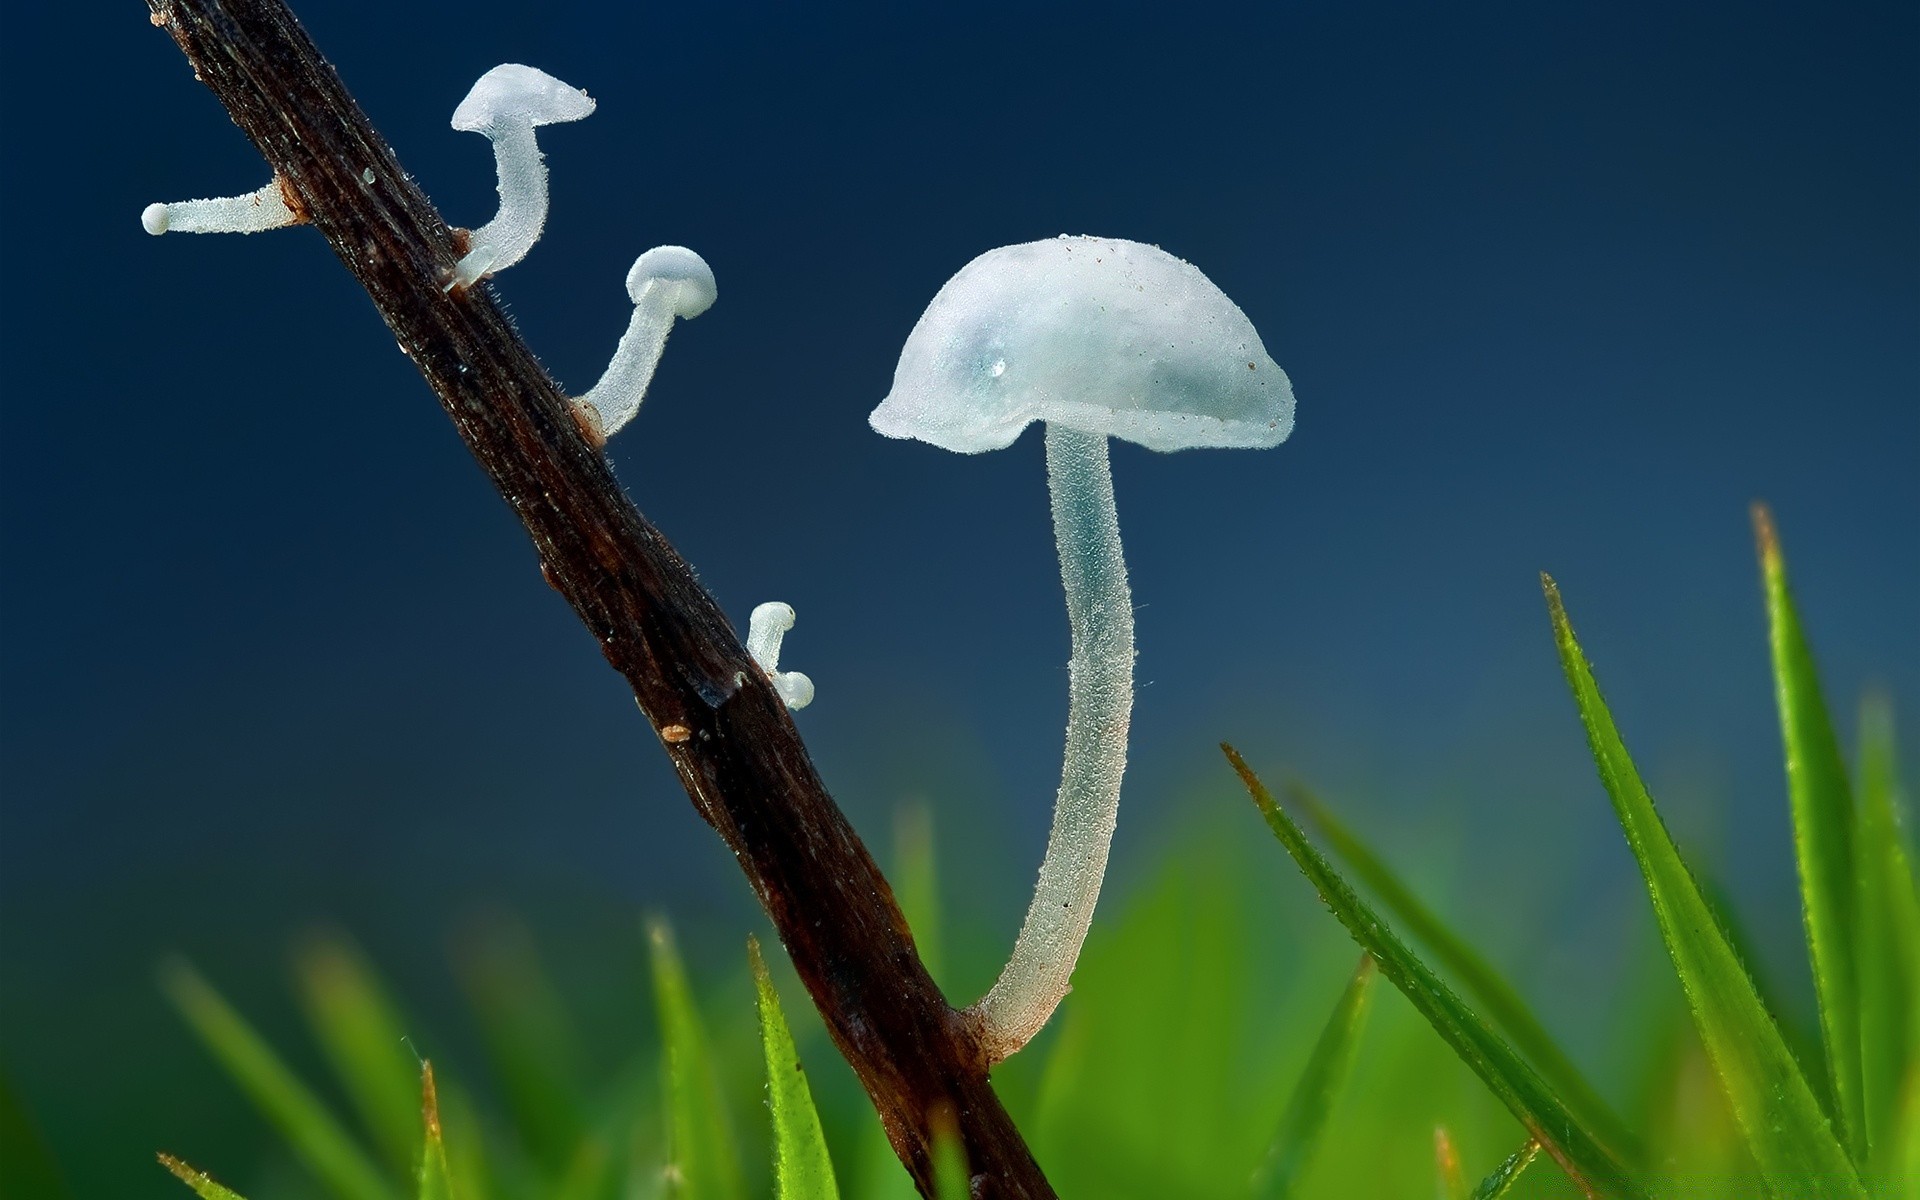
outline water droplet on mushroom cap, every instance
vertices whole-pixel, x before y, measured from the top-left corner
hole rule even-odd
[[[897,366],[892,391],[869,418],[874,429],[888,437],[920,439],[952,451],[970,453],[1005,447],[1033,420],[1054,422],[1164,451],[1206,446],[1256,448],[1276,445],[1292,431],[1294,398],[1286,373],[1271,359],[1247,316],[1194,266],[1154,246],[1118,239],[1066,236],[992,250],[969,263],[940,290],[909,336]]]

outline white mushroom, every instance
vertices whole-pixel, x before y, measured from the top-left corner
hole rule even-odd
[[[287,205],[283,181],[277,176],[255,192],[239,196],[150,204],[141,213],[141,223],[147,233],[157,236],[170,232],[195,233],[236,233],[247,234],[304,223],[305,218]]]
[[[626,287],[634,308],[630,321],[603,376],[594,387],[574,401],[576,409],[602,442],[629,422],[637,412],[656,369],[674,319],[692,319],[707,310],[717,298],[717,286],[711,269],[700,255],[682,246],[659,246],[640,255],[627,276]]]
[[[780,651],[785,633],[795,625],[795,613],[791,606],[781,602],[767,602],[757,606],[750,615],[746,648],[755,662],[768,676],[777,693],[789,709],[797,710],[811,703],[815,694],[814,685],[807,675],[796,672],[782,672],[777,669]]]
[[[1043,420],[1052,509],[1072,637],[1065,759],[1049,840],[1033,898],[1009,962],[990,992],[966,1013],[990,1062],[1004,1061],[1037,1033],[1064,997],[1097,900],[1117,816],[1133,692],[1132,605],[1114,508],[1106,438],[1119,437],[1161,451],[1198,447],[1270,447],[1288,437],[1295,403],[1287,375],[1271,360],[1247,317],[1195,267],[1152,246],[1108,238],[1064,237],[992,250],[967,265],[939,291],[903,347],[891,392],[869,417],[874,430],[893,438],[916,438],[955,452],[974,453],[1007,447],[1031,421]]]
[[[596,103],[585,93],[536,68],[510,63],[495,67],[482,76],[455,110],[451,123],[455,130],[481,133],[494,143],[500,205],[496,218],[470,233],[468,251],[457,265],[449,288],[467,288],[481,278],[509,267],[524,257],[542,232],[548,209],[548,177],[535,133],[536,127],[581,119],[593,113]]]

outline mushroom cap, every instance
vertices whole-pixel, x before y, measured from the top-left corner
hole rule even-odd
[[[1287,375],[1269,356],[1246,315],[1194,266],[1151,245],[1118,239],[1065,236],[995,249],[977,257],[943,286],[913,329],[901,353],[891,391],[869,417],[873,429],[889,437],[916,438],[955,452],[974,453],[1006,447],[1034,420],[1125,439],[1161,451],[1201,447],[1268,448],[1287,438],[1293,425],[1294,399]]]
[[[454,130],[483,133],[499,122],[523,123],[534,127],[583,119],[594,111],[596,103],[585,91],[573,87],[543,71],[525,65],[511,63],[498,65],[481,76],[453,113],[451,124]]]
[[[699,254],[684,246],[657,246],[645,252],[636,260],[627,277],[626,284],[630,300],[638,305],[649,286],[666,289],[666,297],[673,314],[682,319],[697,317],[711,306],[717,297],[717,285],[711,268]]]

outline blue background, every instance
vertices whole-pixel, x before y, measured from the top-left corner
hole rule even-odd
[[[546,237],[495,285],[537,353],[574,392],[594,382],[629,314],[620,281],[647,246],[688,244],[715,267],[719,303],[675,332],[644,410],[610,450],[623,482],[736,618],[776,597],[799,610],[785,658],[821,689],[799,722],[844,806],[879,843],[903,798],[936,804],[950,901],[996,945],[1010,940],[1043,839],[1064,721],[1066,638],[1037,436],[975,459],[879,438],[864,425],[918,312],[951,273],[988,247],[1073,231],[1152,241],[1198,264],[1252,319],[1300,397],[1292,440],[1268,453],[1114,451],[1117,498],[1139,605],[1141,687],[1116,871],[1133,879],[1196,812],[1242,819],[1213,743],[1232,738],[1260,768],[1303,772],[1411,858],[1451,863],[1460,909],[1509,944],[1633,906],[1634,873],[1597,785],[1553,655],[1535,573],[1552,571],[1670,822],[1730,882],[1776,972],[1801,988],[1791,862],[1747,502],[1773,502],[1830,691],[1844,715],[1869,685],[1920,707],[1920,71],[1920,15],[1912,4],[1032,5],[307,3],[297,9],[409,168],[455,224],[479,225],[495,206],[489,147],[446,121],[475,77],[501,60],[537,64],[598,98],[593,118],[542,132],[554,186]],[[661,908],[727,961],[754,912],[738,873],[687,804],[618,680],[539,574],[527,543],[366,301],[313,232],[149,239],[136,220],[147,202],[252,190],[262,163],[136,3],[23,6],[5,42],[6,386],[0,409],[0,1057],[81,1184],[170,1196],[146,1154],[254,1135],[153,992],[153,962],[182,949],[272,1026],[291,1022],[278,967],[287,937],[316,917],[341,920],[430,1007],[450,992],[438,946],[474,910],[528,912],[590,994],[610,943],[633,959],[628,912]],[[1504,876],[1476,871],[1469,847],[1525,847]],[[95,1152],[87,1128],[129,1131]]]

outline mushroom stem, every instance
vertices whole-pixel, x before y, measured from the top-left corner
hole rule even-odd
[[[609,437],[633,419],[643,400],[662,355],[675,315],[666,302],[665,289],[655,281],[644,284],[635,302],[627,330],[623,333],[605,372],[593,388],[575,399],[575,403],[590,409],[603,438]]]
[[[304,218],[288,205],[282,180],[277,176],[256,191],[238,196],[150,204],[141,215],[142,226],[149,234],[157,236],[170,232],[195,233],[254,233],[303,223]]]
[[[1051,503],[1072,639],[1069,679],[1070,705],[1063,770],[1049,839],[1032,901],[1009,961],[991,990],[966,1015],[990,1064],[1013,1055],[1038,1032],[1070,989],[1070,978],[1091,921],[1108,858],[1126,760],[1135,658],[1132,605],[1115,510],[1106,436],[1047,423],[1045,437]]]
[[[777,670],[784,634],[794,626],[796,617],[792,607],[782,602],[767,602],[757,606],[750,615],[746,649],[757,665],[766,673],[776,692],[791,711],[806,707],[814,699],[815,689],[809,677],[799,672],[784,672]]]
[[[574,400],[575,407],[601,443],[629,422],[638,411],[656,370],[675,319],[693,319],[711,306],[718,294],[713,274],[705,259],[683,246],[660,246],[641,254],[627,275],[626,288],[634,307],[629,323],[606,370],[594,387]]]
[[[538,240],[549,210],[548,175],[534,126],[526,121],[497,121],[485,131],[492,143],[496,161],[499,208],[493,219],[471,233],[468,252],[457,265],[451,287],[468,287],[481,278],[519,262]]]

